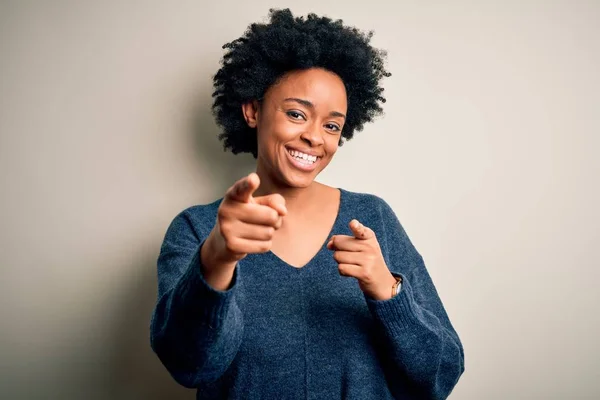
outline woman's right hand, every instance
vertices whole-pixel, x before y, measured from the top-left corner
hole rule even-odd
[[[201,256],[204,267],[203,273],[207,282],[217,289],[224,290],[229,287],[236,263],[250,253],[263,253],[271,250],[273,234],[282,224],[282,219],[287,213],[284,197],[277,193],[253,198],[253,194],[260,185],[260,179],[256,173],[252,173],[239,180],[228,189],[218,209],[216,222],[203,247]]]

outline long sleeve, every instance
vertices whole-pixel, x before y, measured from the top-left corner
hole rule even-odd
[[[171,223],[165,236],[157,262],[158,282],[158,300],[152,315],[150,341],[154,351],[176,381],[182,385],[191,388],[214,382],[224,373],[233,360],[241,343],[243,331],[243,323],[242,314],[236,302],[236,294],[239,285],[238,267],[236,266],[231,287],[225,291],[215,290],[204,280],[201,271],[200,251],[208,232],[197,232],[211,228],[209,215],[205,221],[192,221],[188,212],[182,211]]]
[[[398,295],[388,300],[379,301],[365,296],[369,309],[381,328],[388,362],[386,366],[392,378],[390,383],[392,392],[399,398],[404,394],[402,380],[408,381],[420,399],[444,399],[448,397],[464,371],[464,351],[460,340],[450,321],[422,258],[411,242],[390,206],[381,198],[379,209],[382,220],[382,228],[378,236],[384,236],[379,239],[386,262],[392,274],[403,277],[402,287]],[[399,387],[393,387],[396,382]]]

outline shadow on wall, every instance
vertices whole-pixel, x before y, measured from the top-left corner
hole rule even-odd
[[[175,382],[150,348],[149,335],[150,318],[157,299],[156,261],[163,237],[144,252],[145,258],[139,264],[131,267],[141,272],[128,289],[127,295],[115,313],[114,340],[114,353],[111,358],[111,366],[110,399],[146,399],[150,400],[167,399],[174,400],[195,398],[195,390],[186,389]],[[219,132],[211,112],[211,88],[206,88],[199,93],[199,99],[192,102],[189,131],[180,134],[191,134],[198,153],[198,168],[210,178],[212,189],[216,188],[214,199],[221,197],[230,185],[244,175],[254,170],[256,160],[250,155],[233,155],[229,152],[223,152],[222,143],[216,138]]]

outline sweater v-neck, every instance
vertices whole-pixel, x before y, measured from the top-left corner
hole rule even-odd
[[[334,232],[338,231],[339,226],[342,222],[340,217],[342,216],[347,194],[345,190],[341,188],[337,188],[340,192],[339,204],[337,214],[333,224],[327,236],[319,249],[307,263],[300,267],[295,266],[290,264],[281,258],[276,254],[270,250],[264,254],[278,264],[282,265],[291,269],[300,271],[304,270],[315,262],[325,250],[328,250],[326,246],[329,240],[334,233]]]

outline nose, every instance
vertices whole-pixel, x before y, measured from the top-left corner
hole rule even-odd
[[[312,147],[317,147],[323,145],[324,141],[322,129],[318,124],[315,123],[310,126],[310,128],[304,131],[301,135],[301,139]]]

